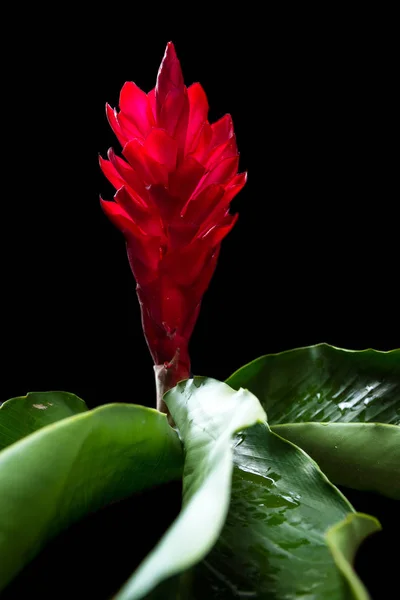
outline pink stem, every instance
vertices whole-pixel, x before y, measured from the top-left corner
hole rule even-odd
[[[156,401],[157,410],[166,414],[167,414],[170,424],[172,421],[168,409],[163,399],[164,394],[169,390],[176,386],[179,381],[189,378],[190,374],[188,368],[179,361],[179,348],[178,348],[173,358],[170,362],[154,366],[157,399]]]

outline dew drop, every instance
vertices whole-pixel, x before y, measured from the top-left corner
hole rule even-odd
[[[236,448],[242,444],[245,439],[246,436],[242,434],[240,435],[238,435],[235,441],[233,448]]]

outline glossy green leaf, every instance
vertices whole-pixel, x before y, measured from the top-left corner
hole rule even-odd
[[[374,491],[396,499],[400,499],[400,427],[392,425],[369,423],[296,423],[272,426],[273,431],[296,444],[304,450],[315,460],[326,475],[337,484],[360,490]]]
[[[307,422],[378,422],[400,425],[400,349],[387,352],[381,352],[373,350],[355,351],[344,350],[324,344],[313,346],[261,357],[238,370],[226,382],[235,389],[242,387],[247,388],[257,396],[267,413],[270,425],[284,423]]]
[[[36,392],[30,393],[23,397],[17,397],[6,401],[0,407],[0,450],[39,429],[49,424],[68,417],[84,412],[88,410],[85,402],[75,395],[67,392]]]
[[[234,432],[264,419],[265,414],[258,400],[249,392],[242,390],[236,392],[224,384],[211,379],[196,378],[181,383],[165,395],[164,399],[179,430],[185,447],[185,460],[183,486],[183,508],[178,518],[133,576],[116,596],[117,600],[132,600],[144,597],[159,583],[186,570],[198,562],[210,551],[218,536],[224,523],[229,504],[230,486],[233,465],[231,440]],[[159,598],[180,597],[171,594],[171,581],[159,593]],[[173,590],[178,583],[175,579],[172,583]]]
[[[196,591],[194,598],[200,600],[211,590],[217,600],[232,600],[238,597],[251,597],[269,600],[294,600],[300,598],[312,598],[316,600],[363,600],[364,596],[355,593],[348,575],[339,568],[325,537],[328,530],[351,514],[356,514],[341,493],[330,483],[312,460],[303,451],[270,431],[267,425],[258,425],[238,436],[234,455],[235,467],[233,474],[231,504],[226,523],[217,544],[199,567],[195,569],[192,586]],[[357,577],[349,565],[352,579]],[[364,588],[359,581],[359,589]]]
[[[110,503],[152,486],[180,478],[183,460],[181,444],[176,433],[168,424],[165,416],[154,410],[139,406],[123,404],[108,405],[68,418],[41,429],[4,449],[0,453],[0,591],[17,574],[19,570],[37,554],[48,540],[84,515]]]
[[[325,538],[337,565],[348,584],[351,595],[359,600],[368,600],[369,596],[365,588],[355,573],[351,565],[354,559],[358,547],[365,537],[380,529],[380,525],[378,521],[368,515],[354,513],[347,516],[344,520],[330,528],[327,532]]]
[[[399,473],[400,373],[400,350],[381,352],[372,350],[356,351],[343,350],[325,344],[264,356],[241,368],[226,381],[236,389],[241,386],[247,388],[258,396],[268,415],[269,422],[278,433],[299,445],[317,461],[333,482],[362,490],[374,490],[391,497],[398,498],[400,482]],[[378,422],[392,425],[390,429],[362,427],[354,428],[325,426],[327,424],[373,423]],[[311,423],[324,423],[323,429]]]
[[[356,512],[344,497],[327,479],[312,459],[300,449],[272,432],[266,422],[260,423],[264,414],[257,400],[248,392],[241,390],[237,395],[227,386],[213,380],[197,378],[180,384],[166,395],[166,402],[180,431],[185,449],[183,511],[160,542],[117,596],[117,600],[188,598],[192,600],[248,598],[287,600],[302,598],[335,600],[364,598],[350,583],[356,576],[349,565],[347,571],[339,568],[337,557],[332,554],[331,545],[345,556],[334,540],[328,545],[325,535],[331,527]],[[354,549],[361,539],[361,534],[354,542]],[[231,494],[226,522],[222,529]],[[375,530],[380,526],[373,520]],[[233,431],[239,431],[232,440]]]

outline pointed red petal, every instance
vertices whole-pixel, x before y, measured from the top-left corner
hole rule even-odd
[[[158,122],[159,127],[164,129],[173,137],[174,137],[180,121],[186,114],[188,118],[188,103],[187,96],[185,91],[173,89],[168,94],[159,113]],[[186,128],[187,126],[187,117],[186,119]],[[186,136],[186,129],[185,134]]]
[[[190,199],[182,210],[181,215],[184,224],[191,223],[195,223],[199,226],[204,222],[219,204],[221,199],[224,197],[225,190],[223,186],[217,185],[211,185],[195,196]]]
[[[177,57],[173,43],[169,42],[167,45],[158,73],[155,91],[157,114],[159,117],[162,107],[169,92],[173,90],[182,90],[184,84],[183,77],[179,61]]]
[[[137,138],[143,140],[144,136],[141,132],[136,126],[132,120],[121,112],[119,112],[118,117],[118,121],[122,133],[125,137],[126,141],[129,141],[130,139]]]
[[[207,121],[201,129],[199,134],[195,145],[190,154],[192,156],[199,162],[203,164],[207,163],[207,158],[209,154],[210,146],[212,138],[212,129],[209,123]]]
[[[186,88],[184,88],[183,97],[183,103],[181,111],[175,128],[174,137],[177,142],[178,146],[178,150],[177,161],[182,162],[184,158],[184,151],[186,139],[188,123],[189,119],[189,102]]]
[[[136,225],[138,225],[142,231],[148,235],[158,236],[162,236],[162,224],[159,217],[138,203],[133,195],[132,196],[125,187],[121,187],[114,196],[116,203],[132,218]]]
[[[148,193],[143,182],[129,164],[120,157],[116,156],[112,148],[110,148],[108,152],[108,157],[115,169],[123,180],[137,195],[138,201],[147,207]]]
[[[232,200],[241,190],[247,182],[247,172],[236,175],[233,179],[232,179],[226,188],[224,199],[224,203],[229,204]]]
[[[202,127],[207,120],[208,112],[209,108],[208,104],[207,97],[202,87],[199,83],[195,83],[188,88],[188,95],[190,108],[189,113],[189,120],[186,139],[185,150],[186,154],[192,150],[192,146],[196,143],[198,136]]]
[[[224,186],[216,186],[224,191],[223,192],[222,196],[216,200],[213,204],[210,203],[208,214],[203,213],[202,226],[202,230],[205,231],[214,225],[221,225],[221,218],[224,223],[229,209],[229,204],[237,193],[242,189],[246,182],[247,176],[246,172],[232,178],[224,190]],[[215,186],[211,186],[205,189],[207,191]]]
[[[227,215],[222,223],[218,225],[215,225],[200,234],[201,239],[205,240],[213,247],[219,244],[222,240],[231,230],[234,226],[238,218],[238,212],[234,215]]]
[[[110,161],[103,159],[99,154],[99,161],[100,167],[103,173],[113,186],[118,190],[124,183],[123,179],[122,179],[117,171],[113,165]]]
[[[101,207],[107,216],[116,227],[125,234],[129,234],[134,235],[140,237],[143,233],[140,229],[132,220],[125,210],[120,206],[114,202],[110,201],[106,201],[100,198]]]
[[[118,204],[114,202],[105,201],[100,198],[101,205],[105,213],[113,223],[124,235],[126,240],[128,257],[131,268],[138,284],[144,284],[154,279],[157,275],[158,264],[160,259],[159,251],[160,239],[156,236],[147,235],[129,216],[125,210]]]
[[[228,141],[232,136],[234,132],[232,119],[230,114],[226,114],[226,115],[211,125],[213,133],[212,146],[213,147],[217,146],[223,143]]]
[[[133,82],[126,82],[121,89],[119,103],[121,111],[135,126],[144,137],[146,135],[153,124],[151,117],[151,110],[148,101],[147,94],[143,91]]]
[[[212,184],[223,184],[230,180],[233,176],[237,174],[239,159],[239,157],[230,157],[223,160],[219,163],[206,174],[200,183],[196,190],[196,194],[205,188]]]
[[[119,142],[124,146],[128,139],[122,130],[118,121],[117,114],[115,110],[108,104],[106,104],[106,112],[107,118],[111,127]]]
[[[176,166],[177,151],[178,149],[177,142],[162,129],[153,128],[145,140],[144,146],[147,152],[153,159],[167,167],[168,171],[173,171]]]
[[[148,155],[143,145],[137,139],[133,139],[126,144],[123,150],[123,154],[140,177],[148,184],[155,184],[162,183],[166,185],[168,178],[168,172],[165,166],[156,161]]]
[[[227,142],[223,143],[216,147],[212,150],[207,158],[206,163],[207,169],[209,170],[213,167],[219,162],[226,158],[237,156],[237,150],[236,139],[234,134]]]
[[[217,224],[221,226],[221,219],[225,222],[226,217],[231,218],[228,212],[229,210],[229,205],[232,200],[245,185],[247,178],[247,173],[242,173],[232,178],[226,187],[223,196],[214,203],[207,215],[205,215],[202,224],[202,231],[206,231],[211,227]],[[207,191],[210,188],[206,188]]]

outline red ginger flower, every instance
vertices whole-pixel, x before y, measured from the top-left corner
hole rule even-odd
[[[120,113],[106,105],[109,122],[123,148],[122,153],[126,161],[116,156],[111,148],[108,153],[108,161],[100,158],[102,171],[117,190],[113,202],[101,200],[104,211],[125,236],[130,265],[137,283],[137,291],[141,308],[144,333],[155,365],[175,366],[172,385],[190,375],[188,345],[199,311],[202,297],[214,272],[222,240],[233,227],[237,217],[229,214],[229,203],[246,183],[246,173],[237,174],[239,157],[231,117],[226,115],[212,125],[207,121],[208,103],[204,90],[198,82],[186,88],[173,44],[168,43],[158,74],[156,87],[147,94],[132,82],[125,83],[120,94]]]

